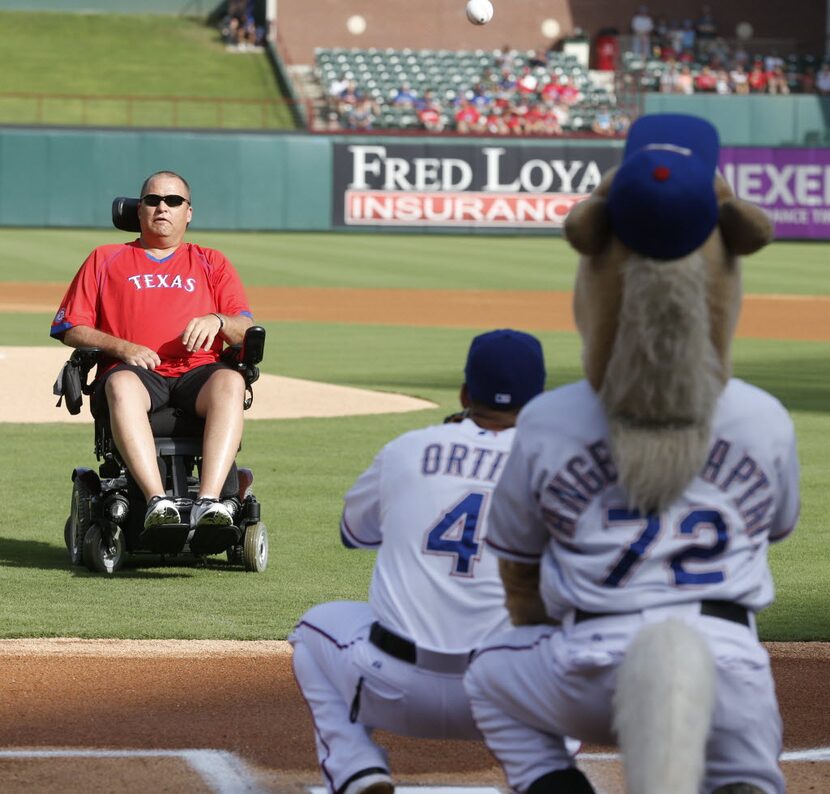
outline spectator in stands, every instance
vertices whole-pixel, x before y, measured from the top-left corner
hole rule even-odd
[[[737,63],[730,72],[729,76],[732,92],[740,95],[744,95],[750,92],[748,81],[748,75],[742,63]]]
[[[708,60],[709,54],[717,36],[717,26],[713,16],[709,5],[702,5],[701,14],[695,24],[696,44],[696,51],[698,59],[702,61]]]
[[[537,49],[533,51],[528,59],[528,65],[531,70],[538,68],[545,68],[547,65],[547,58],[544,52]]]
[[[729,74],[725,69],[718,69],[716,73],[716,86],[715,90],[718,95],[727,95],[732,93],[732,89]]]
[[[481,132],[482,126],[481,114],[475,105],[467,99],[463,97],[454,115],[455,127],[457,132],[461,134],[473,134]]]
[[[809,94],[817,92],[817,78],[815,68],[810,65],[806,65],[803,72],[797,78],[798,89],[800,93]]]
[[[365,131],[372,130],[379,114],[379,109],[374,101],[369,97],[358,93],[356,103],[347,111],[345,119],[346,127],[353,130],[358,130]]]
[[[430,132],[435,132],[439,133],[444,131],[447,120],[445,116],[440,102],[434,95],[431,89],[426,89],[422,98],[416,100],[415,107],[417,115],[423,129]]]
[[[397,108],[411,108],[415,106],[417,98],[417,95],[408,82],[403,82],[400,88],[395,93],[392,102]]]
[[[670,23],[665,15],[661,15],[656,18],[651,38],[651,52],[662,58],[664,51],[672,46],[670,38]]]
[[[563,124],[568,120],[568,111],[566,107],[558,104],[551,105],[546,103],[541,104],[543,115],[543,134],[548,135],[561,135],[563,132]]]
[[[330,96],[340,97],[349,86],[349,81],[345,73],[340,73],[340,75],[336,77],[329,83],[328,92]]]
[[[700,93],[715,93],[717,86],[717,79],[716,75],[708,65],[703,65],[694,79],[694,91]]]
[[[568,75],[561,75],[556,90],[556,100],[572,107],[575,104],[582,98],[582,94]]]
[[[523,68],[522,73],[516,84],[516,88],[518,92],[525,96],[536,93],[539,82],[537,78],[533,73],[530,67],[527,66]]]
[[[675,60],[671,60],[666,65],[660,74],[659,83],[659,87],[660,93],[670,94],[679,93],[678,83],[679,67]]]
[[[723,37],[717,37],[712,43],[708,57],[708,65],[715,70],[723,69],[727,69],[733,61],[728,43]]]
[[[768,75],[764,70],[762,60],[756,59],[753,63],[747,79],[750,93],[765,93],[767,89]]]
[[[489,110],[484,121],[485,132],[490,135],[505,135],[510,132],[505,121],[503,111],[501,107],[494,105]]]
[[[611,110],[608,106],[601,106],[597,111],[594,117],[591,128],[595,134],[603,136],[615,136],[615,130]]]
[[[672,20],[669,24],[667,39],[667,48],[673,52],[676,59],[683,50],[684,38],[684,33],[682,24],[676,20]],[[668,61],[668,58],[663,59]]]
[[[496,68],[501,71],[511,71],[512,69],[514,57],[514,52],[506,43],[502,48],[494,53],[494,64]]]
[[[731,51],[731,62],[733,67],[739,65],[746,69],[750,62],[750,55],[741,43],[739,42],[735,48]]]
[[[632,18],[630,24],[632,35],[632,52],[644,58],[651,56],[651,36],[654,28],[654,24],[646,5],[641,5],[638,10]]]
[[[823,96],[830,96],[830,65],[826,61],[817,72],[815,78],[815,92]]]
[[[337,109],[341,117],[345,117],[357,103],[359,99],[356,82],[350,78],[344,89],[336,96],[337,104]]]
[[[684,63],[680,66],[680,70],[676,80],[676,93],[689,95],[694,93],[694,78],[690,66]]]
[[[771,73],[778,67],[784,67],[784,61],[780,56],[774,47],[764,58],[764,68],[767,73]]]
[[[790,93],[790,89],[787,78],[783,69],[783,65],[778,64],[772,70],[768,72],[767,78],[767,92],[771,94],[786,95]]]
[[[684,19],[681,25],[679,53],[679,59],[688,61],[694,58],[694,54],[696,50],[696,31],[691,19]]]

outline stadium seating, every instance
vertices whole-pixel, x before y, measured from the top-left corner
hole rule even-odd
[[[358,48],[318,48],[315,52],[314,73],[324,95],[331,83],[341,78],[354,81],[357,91],[372,98],[380,110],[374,128],[401,129],[418,129],[420,125],[417,115],[411,108],[401,108],[394,105],[395,93],[407,82],[419,97],[428,88],[442,104],[450,128],[455,104],[463,97],[471,97],[475,85],[495,86],[489,77],[501,75],[498,51],[477,50],[471,51]],[[616,103],[615,95],[607,86],[596,84],[574,56],[548,52],[547,65],[532,67],[532,73],[538,78],[540,88],[548,82],[567,75],[580,92],[581,98],[573,108],[568,128],[577,131],[590,128],[595,110],[600,106],[613,107]],[[527,65],[532,52],[512,52],[509,69],[517,76]]]

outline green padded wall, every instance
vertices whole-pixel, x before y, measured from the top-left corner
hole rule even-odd
[[[812,95],[770,96],[766,95],[726,96],[700,94],[685,96],[650,93],[644,95],[644,112],[651,113],[670,112],[687,113],[707,118],[717,127],[724,145],[741,146],[809,146],[830,144],[830,99]]]
[[[259,230],[290,229],[319,230],[331,227],[331,147],[329,139],[315,136],[134,131],[73,130],[34,128],[0,128],[0,226],[56,226],[109,227],[111,199],[119,195],[136,196],[144,178],[156,170],[174,170],[189,180],[193,191],[194,211],[193,228]]]

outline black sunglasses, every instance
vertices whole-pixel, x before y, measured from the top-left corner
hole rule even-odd
[[[160,205],[162,201],[169,207],[178,207],[185,203],[191,203],[188,199],[180,195],[174,194],[167,195],[147,194],[139,200],[147,206],[156,207]]]

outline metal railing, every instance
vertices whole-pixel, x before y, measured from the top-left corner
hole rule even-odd
[[[107,95],[6,92],[0,94],[0,124],[35,125],[200,128],[245,129],[295,129],[292,102],[282,99],[252,99],[175,96]]]

